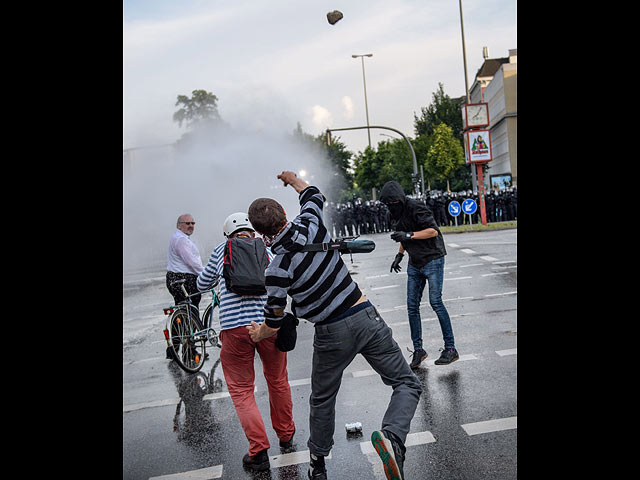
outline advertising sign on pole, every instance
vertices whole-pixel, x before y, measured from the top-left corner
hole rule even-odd
[[[492,156],[490,134],[490,130],[470,130],[465,133],[465,143],[466,163],[487,162],[492,160]]]

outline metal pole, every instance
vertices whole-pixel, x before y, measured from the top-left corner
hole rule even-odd
[[[365,72],[364,61],[364,56],[361,56],[361,58],[363,77],[364,92],[365,100],[365,105],[366,115],[367,127],[369,127],[368,105],[367,97],[366,84]],[[369,147],[371,148],[370,128],[367,129]]]
[[[366,56],[370,57],[374,54],[352,54],[352,58],[356,58],[360,57],[361,58],[363,78],[364,91],[365,103],[366,119],[367,123],[368,143],[371,149],[371,142],[369,126],[368,104],[366,86],[366,82],[364,62],[364,57]]]
[[[404,139],[408,145],[412,156],[413,168],[413,172],[412,181],[414,185],[414,193],[418,194],[419,192],[418,183],[420,183],[418,179],[418,173],[417,162],[415,152],[411,143],[407,137],[400,131],[390,127],[382,126],[364,126],[362,127],[358,127],[336,128],[326,130],[329,135],[333,131],[342,131],[349,130],[377,128],[390,130],[395,132],[401,135]]]
[[[464,33],[463,18],[462,4],[462,0],[459,0],[460,15],[461,25],[462,40],[463,58],[464,67],[465,81],[465,85],[467,104],[471,103],[470,101],[470,97],[468,84],[467,71],[466,53]]]
[[[479,193],[480,209],[482,224],[486,226],[486,215],[484,197],[484,187],[482,171],[482,164],[476,164],[476,174],[478,178],[478,189]],[[464,70],[465,78],[466,100],[467,105],[470,103],[470,96],[468,82],[466,55],[463,20],[462,0],[459,0],[462,42]]]

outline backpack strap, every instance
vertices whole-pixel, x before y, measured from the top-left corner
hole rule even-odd
[[[223,264],[232,266],[232,258],[230,244],[230,240],[227,240],[224,251],[224,257]]]
[[[339,250],[343,250],[343,251],[347,249],[347,242],[341,241],[336,242],[314,243],[310,244],[306,244],[300,251],[320,251]]]

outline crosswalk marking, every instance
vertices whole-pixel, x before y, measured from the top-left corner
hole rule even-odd
[[[303,450],[305,451],[300,451],[272,456],[270,456],[270,464],[271,468],[280,467],[299,464],[304,463],[309,463],[310,459],[310,454],[309,450]],[[327,459],[331,459],[331,451],[328,456],[324,457]]]
[[[406,438],[405,447],[407,447],[435,442],[436,440],[432,433],[429,431],[425,431],[423,432],[409,433]],[[360,442],[360,448],[363,454],[367,455],[376,453],[375,449],[370,441]]]
[[[223,465],[216,465],[216,466],[180,473],[150,477],[149,480],[206,480],[218,478],[222,478]]]
[[[128,405],[123,407],[123,413],[135,411],[141,409],[177,405],[180,401],[179,397],[172,398]],[[377,375],[374,369],[368,369],[349,372],[345,372],[345,375],[350,375],[355,378]],[[228,391],[223,392],[217,392],[209,394],[203,396],[202,400],[214,400],[230,397]],[[311,377],[288,381],[291,387],[311,384]],[[497,355],[501,356],[517,355],[517,348],[495,351]],[[456,362],[475,360],[480,360],[475,354],[463,354]],[[423,365],[430,366],[434,366],[435,359],[428,359],[423,362]],[[462,314],[451,317],[466,316],[475,314]],[[257,385],[254,389],[255,394],[258,390]]]
[[[480,434],[517,428],[517,416],[510,417],[466,424],[461,425],[467,434],[471,436]]]
[[[471,423],[461,425],[461,427],[469,436],[513,429],[517,429],[517,416],[509,417]],[[222,478],[223,470],[223,464],[179,473],[150,477],[149,480],[205,480]],[[270,456],[270,469],[292,465],[308,463],[310,458],[308,450]],[[405,447],[417,446],[436,442],[434,435],[429,431],[409,433],[406,438]],[[359,443],[362,454],[367,455],[377,454],[371,442],[367,440]],[[333,455],[329,454],[324,458],[331,459]]]

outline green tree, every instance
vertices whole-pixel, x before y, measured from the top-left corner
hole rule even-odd
[[[450,179],[455,170],[465,164],[464,153],[459,141],[455,137],[452,130],[448,125],[441,123],[435,127],[433,134],[433,142],[429,148],[427,155],[427,170],[433,174],[437,178],[446,179],[447,183],[447,191],[450,191]]]
[[[427,107],[421,107],[421,116],[419,117],[414,114],[414,126],[416,136],[426,135],[431,136],[434,132],[436,126],[442,123],[449,125],[452,129],[454,136],[462,142],[462,126],[461,107],[464,102],[465,97],[453,99],[445,94],[443,84],[439,83],[439,87],[436,92],[432,94],[432,103]]]
[[[377,155],[376,151],[368,146],[364,148],[364,152],[358,152],[354,159],[354,174],[353,178],[354,182],[354,186],[358,188],[362,193],[367,192],[371,192],[372,187],[378,187],[379,183],[379,178],[383,168],[382,160],[381,156]]]
[[[217,107],[218,97],[212,93],[202,90],[193,90],[191,98],[184,95],[177,95],[176,106],[183,105],[180,109],[173,114],[173,120],[178,123],[181,128],[184,121],[188,130],[193,128],[221,120]]]
[[[439,83],[437,91],[432,94],[432,103],[426,108],[421,108],[421,114],[418,118],[414,113],[414,125],[416,136],[416,154],[419,163],[423,163],[425,171],[425,180],[428,188],[437,189],[452,188],[457,191],[471,189],[471,174],[469,166],[463,162],[445,179],[439,175],[439,171],[431,171],[432,165],[427,161],[424,146],[430,147],[433,142],[433,135],[436,127],[441,124],[445,124],[451,127],[454,136],[463,149],[463,137],[461,109],[466,99],[465,97],[451,98],[444,91],[443,83]]]

